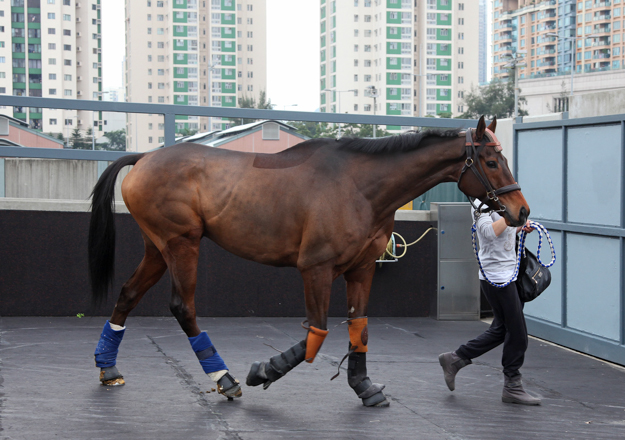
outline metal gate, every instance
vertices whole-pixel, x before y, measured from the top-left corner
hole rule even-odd
[[[548,227],[555,245],[558,259],[552,269],[552,284],[538,299],[526,305],[525,310],[530,334],[625,366],[625,115],[610,116],[530,123],[514,124],[514,172],[531,209],[530,217]],[[537,246],[537,233],[528,235],[529,250],[535,250]],[[550,261],[547,249],[543,260]]]

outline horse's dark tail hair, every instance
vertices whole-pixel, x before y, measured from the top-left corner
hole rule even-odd
[[[92,191],[91,214],[88,243],[89,272],[91,285],[91,298],[92,306],[98,305],[105,301],[114,276],[115,247],[115,227],[113,209],[115,198],[115,183],[118,174],[123,167],[136,164],[145,154],[134,154],[121,157],[110,165],[102,174]]]

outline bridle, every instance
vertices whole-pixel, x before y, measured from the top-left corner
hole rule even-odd
[[[498,205],[499,209],[491,209],[491,211],[502,212],[506,211],[506,206],[501,203],[498,197],[499,195],[514,191],[521,190],[520,184],[516,183],[512,184],[496,189],[492,186],[487,177],[479,160],[479,156],[484,147],[493,147],[496,152],[501,152],[502,148],[500,143],[492,131],[486,128],[484,135],[478,146],[476,146],[473,137],[474,130],[469,128],[466,132],[466,140],[465,144],[466,150],[466,159],[459,178],[458,183],[459,189],[462,178],[467,170],[471,169],[474,174],[486,190],[486,199],[490,200]],[[481,204],[476,207],[475,198],[467,196],[471,204],[479,214],[480,210],[486,203],[480,199]]]

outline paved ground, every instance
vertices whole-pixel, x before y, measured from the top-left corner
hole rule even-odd
[[[542,407],[525,407],[501,403],[500,395],[503,382],[500,365],[501,348],[492,351],[461,371],[453,394],[445,386],[437,356],[487,328],[484,322],[440,322],[427,318],[371,318],[368,362],[370,378],[386,385],[390,408],[364,408],[346,382],[345,371],[334,382],[329,380],[347,349],[347,330],[338,319],[331,319],[330,332],[315,363],[302,364],[267,390],[243,386],[243,399],[229,402],[217,393],[205,393],[213,386],[202,371],[182,331],[172,318],[130,318],[117,363],[128,384],[120,388],[100,387],[92,355],[105,318],[0,318],[0,439],[253,439],[495,439],[625,439],[625,369],[537,340],[531,339],[523,371],[527,390],[543,397]],[[244,382],[251,362],[273,356],[276,352],[264,343],[284,350],[305,336],[297,318],[202,318],[199,324],[207,331],[234,374]]]

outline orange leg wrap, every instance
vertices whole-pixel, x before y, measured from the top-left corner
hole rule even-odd
[[[352,319],[348,321],[348,327],[351,345],[355,352],[364,353],[368,351],[367,342],[368,344],[368,330],[367,328],[368,320],[367,316],[362,318],[358,318]]]
[[[309,363],[312,363],[314,359],[325,339],[329,331],[319,329],[313,326],[309,326],[309,331],[307,336],[305,360]]]

